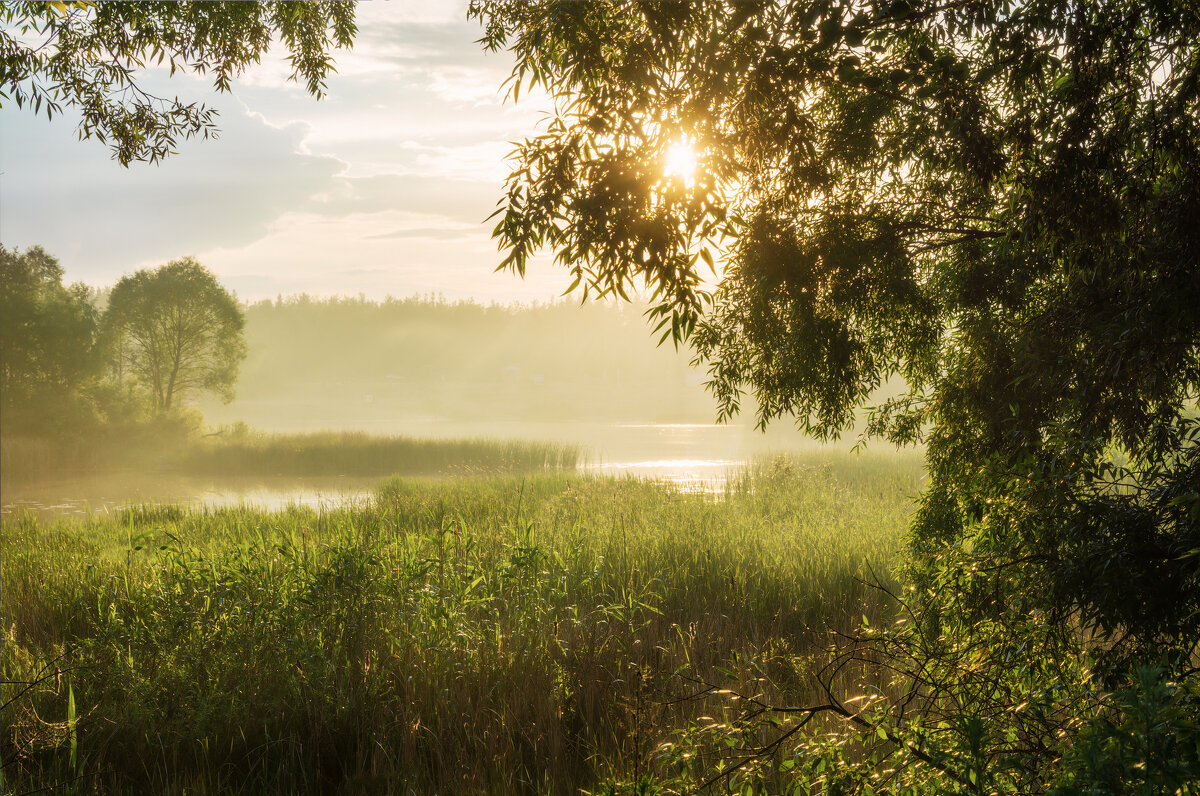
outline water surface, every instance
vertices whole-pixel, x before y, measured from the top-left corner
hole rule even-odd
[[[794,432],[763,435],[746,425],[597,423],[461,422],[418,417],[377,425],[369,430],[381,434],[434,438],[487,437],[502,439],[526,439],[570,443],[582,446],[585,462],[581,469],[602,474],[656,479],[693,492],[720,492],[729,473],[747,465],[752,458],[781,451],[813,450],[817,446]],[[232,480],[167,473],[109,472],[6,487],[0,503],[0,516],[8,523],[27,511],[43,519],[75,519],[117,511],[126,506],[138,504],[169,504],[193,507],[206,506],[250,505],[270,510],[296,505],[321,508],[368,500],[383,477],[291,477],[277,476]],[[295,433],[301,429],[278,428],[272,430]]]

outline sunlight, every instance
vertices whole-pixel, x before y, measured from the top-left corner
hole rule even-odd
[[[664,160],[664,175],[669,178],[679,178],[689,185],[694,181],[697,164],[697,154],[692,143],[685,138],[669,146],[666,152]]]

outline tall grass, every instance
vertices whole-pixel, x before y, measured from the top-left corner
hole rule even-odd
[[[76,438],[61,439],[8,433],[0,436],[0,482],[5,485],[64,480],[88,473],[116,467],[125,467],[135,460],[149,461],[158,455],[163,446],[157,444],[151,449],[130,440],[121,446],[106,440]]]
[[[8,435],[0,440],[3,482],[15,485],[114,470],[141,471],[249,479],[279,476],[365,476],[499,473],[576,468],[581,462],[581,449],[571,444],[482,438],[440,439],[376,436],[358,432],[324,432],[288,435],[247,432],[230,436],[201,437],[176,434],[159,437],[148,432],[138,435],[56,440]]]
[[[862,581],[889,577],[922,469],[916,457],[873,458],[824,455],[763,463],[731,481],[721,496],[690,495],[656,483],[560,473],[435,482],[394,478],[381,485],[374,501],[337,510],[138,510],[84,525],[41,525],[29,519],[4,529],[2,585],[4,787],[18,792],[72,780],[81,792],[259,793],[263,792],[568,793],[653,765],[656,745],[713,707],[681,698],[701,680],[734,684],[781,703],[809,697],[811,659],[828,632],[889,611],[885,600]]]
[[[575,469],[581,454],[577,447],[565,444],[479,438],[437,439],[374,436],[363,432],[324,432],[295,435],[253,434],[229,440],[195,442],[183,452],[176,465],[182,472],[209,475],[381,476],[392,474],[417,474],[525,471],[548,469]]]

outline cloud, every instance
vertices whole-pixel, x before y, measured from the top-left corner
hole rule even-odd
[[[56,141],[73,136],[72,121],[62,116],[51,123],[27,114],[4,115],[3,183],[0,187],[0,240],[10,246],[44,245],[62,260],[72,278],[98,283],[110,282],[135,266],[159,263],[215,245],[234,246],[246,244],[263,235],[276,217],[311,195],[328,190],[345,164],[331,156],[304,154],[299,148],[307,129],[300,123],[278,128],[234,105],[222,114],[220,139],[186,143],[179,154],[156,166],[136,164],[128,170],[101,156],[103,145],[93,141],[58,146]],[[52,157],[23,156],[50,150]]]
[[[295,292],[408,295],[431,292],[483,300],[547,299],[562,291],[563,274],[550,268],[526,281],[491,272],[500,259],[485,222],[501,198],[510,144],[532,133],[545,102],[523,95],[521,106],[500,105],[500,88],[511,69],[510,56],[481,52],[479,24],[465,20],[465,3],[430,2],[360,4],[359,33],[352,51],[335,53],[338,72],[328,77],[329,96],[318,103],[287,79],[290,69],[281,48],[235,83],[234,95],[215,95],[207,79],[148,70],[143,86],[159,94],[206,102],[221,110],[219,140],[182,142],[179,153],[157,167],[139,163],[126,170],[110,160],[104,144],[75,141],[75,119],[68,115],[52,122],[6,106],[0,113],[0,242],[10,246],[42,245],[62,260],[68,279],[110,285],[124,273],[189,254],[197,257],[246,298]]]
[[[566,273],[541,263],[524,280],[494,270],[501,258],[484,227],[451,238],[436,236],[389,236],[387,231],[420,229],[420,214],[392,211],[322,215],[302,212],[285,214],[274,222],[268,234],[248,245],[235,248],[216,248],[198,253],[198,257],[244,300],[267,298],[283,293],[304,292],[314,295],[410,296],[416,294],[442,293],[451,300],[471,298],[500,301],[547,301],[558,295],[567,285]]]
[[[501,195],[499,186],[489,181],[459,179],[413,174],[383,174],[364,178],[341,178],[331,181],[329,192],[313,195],[308,200],[295,203],[296,209],[328,216],[389,211],[400,211],[447,219],[454,224],[480,227],[492,212]],[[429,226],[446,226],[427,222]]]
[[[460,227],[443,228],[423,227],[400,229],[385,233],[366,236],[371,239],[423,238],[442,240],[454,240],[461,239],[465,233],[470,234],[476,233],[475,229]]]
[[[462,66],[448,66],[430,74],[430,90],[444,101],[452,104],[463,103],[475,105],[485,104],[500,105],[504,94],[502,87],[505,74],[497,74],[497,70]]]
[[[377,275],[388,273],[391,269],[381,267],[363,267],[344,269],[340,273],[349,276]]]
[[[480,49],[474,42],[481,36],[480,25],[467,20],[466,3],[429,0],[422,2],[406,0],[396,3],[357,3],[355,16],[358,29],[352,48],[333,51],[334,71],[327,80],[331,90],[336,91],[339,84],[369,76],[395,74],[397,67],[411,66],[421,69],[460,62],[462,58]],[[286,46],[276,38],[264,58],[238,77],[238,85],[276,90],[283,89],[304,95],[305,87],[290,79],[293,69]]]
[[[287,92],[251,86],[238,88],[239,97],[278,126],[301,120],[309,127],[303,143],[307,152],[332,155],[348,163],[348,173],[358,176],[386,173],[418,173],[502,179],[503,161],[515,142],[536,133],[545,103],[538,103],[535,97],[519,106],[500,104],[500,88],[508,69],[504,67],[491,76],[477,64],[489,57],[474,52],[469,63],[443,67],[403,66],[374,75],[331,81],[329,97],[319,102],[300,102]]]

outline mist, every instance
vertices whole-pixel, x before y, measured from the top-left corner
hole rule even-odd
[[[814,445],[785,423],[762,433],[753,428],[753,406],[728,425],[715,425],[716,404],[705,388],[706,371],[691,364],[692,352],[667,342],[659,345],[638,304],[569,301],[530,305],[487,305],[471,302],[448,302],[432,297],[374,301],[364,298],[317,299],[302,295],[251,304],[245,309],[248,356],[241,368],[234,400],[226,405],[211,397],[198,405],[212,427],[242,423],[259,430],[286,433],[348,430],[435,437],[486,437],[547,440],[580,444],[589,460],[610,465],[685,460],[722,463],[746,458],[754,452]]]
[[[241,305],[245,357],[228,392],[194,391],[172,412],[152,411],[142,388],[109,363],[93,362],[91,386],[31,392],[25,400],[11,389],[2,444],[5,518],[31,511],[47,516],[90,516],[132,503],[277,506],[338,504],[372,493],[380,477],[398,472],[433,477],[470,472],[552,467],[658,479],[692,491],[718,491],[729,474],[759,458],[821,447],[784,422],[762,432],[754,426],[754,406],[748,402],[743,415],[720,425],[703,368],[692,364],[692,352],[667,342],[658,346],[642,305],[622,302],[487,304],[431,296],[400,299],[316,298],[301,294]],[[109,290],[89,289],[77,300],[89,302],[99,319],[108,308]],[[111,358],[99,321],[96,345],[79,354],[90,361]],[[417,450],[425,439],[442,452],[433,458]]]

